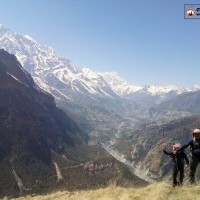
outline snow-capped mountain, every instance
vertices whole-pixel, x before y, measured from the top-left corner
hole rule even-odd
[[[171,92],[172,91],[176,91],[177,94],[180,94],[184,92],[189,92],[193,91],[200,90],[200,86],[196,85],[194,87],[190,88],[176,87],[178,86],[172,85],[154,85],[138,86],[132,85],[128,83],[124,80],[115,72],[104,72],[106,73],[101,73],[101,74],[107,82],[108,83],[109,83],[111,87],[117,94],[122,95],[126,95],[138,92],[143,93],[147,93],[153,95],[151,96],[158,95],[159,95]]]
[[[113,91],[109,84],[105,81],[102,75],[86,68],[73,67],[68,59],[58,56],[51,47],[37,43],[36,41],[29,36],[24,36],[17,34],[1,25],[0,28],[0,49],[2,48],[16,56],[26,70],[31,74],[35,81],[41,88],[54,96],[57,106],[63,109],[77,124],[91,135],[101,134],[103,130],[110,135],[115,134],[117,126],[121,123],[126,123],[129,113],[130,113],[137,108],[137,104],[133,101],[123,99]]]
[[[71,65],[68,59],[57,56],[52,47],[41,45],[29,36],[23,36],[13,32],[1,25],[0,28],[0,47],[11,53],[15,55],[21,63],[24,68],[33,76],[35,80],[43,89],[48,91],[54,95],[54,96],[58,97],[58,93],[63,97],[69,100],[73,101],[78,102],[84,98],[106,97],[107,98],[119,98],[103,78],[102,76],[88,69],[83,69],[75,67]]]
[[[128,84],[125,80],[124,80],[115,72],[104,72],[106,73],[101,73],[101,74],[104,78],[106,81],[117,94],[121,96],[136,92],[142,89],[142,87],[140,86],[136,86]]]
[[[196,85],[194,87],[188,88],[178,87],[174,85],[149,85],[141,87],[141,86],[130,85],[124,80],[115,72],[107,72],[101,74],[110,86],[119,96],[133,100],[139,104],[144,106],[152,106],[156,104],[158,104],[173,97],[186,92],[192,92],[200,90],[200,86]]]
[[[141,87],[141,86],[130,85],[115,72],[98,73],[86,68],[79,68],[71,65],[70,60],[61,57],[56,54],[53,48],[45,45],[41,45],[28,35],[23,36],[15,33],[2,25],[0,25],[0,47],[13,54],[18,58],[22,65],[33,77],[39,86],[50,93],[52,93],[57,101],[66,101],[81,104],[92,104],[94,99],[99,101],[99,99],[106,98],[118,100],[120,98],[125,98],[134,101],[143,106],[151,106],[169,99],[184,92],[192,91],[196,91],[200,89],[200,86],[196,85],[195,87],[189,89],[187,88],[180,88],[173,85],[159,86],[153,85]]]

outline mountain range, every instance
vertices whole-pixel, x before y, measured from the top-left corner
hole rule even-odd
[[[27,35],[23,36],[12,31],[0,24],[0,47],[15,55],[23,66],[33,77],[36,82],[44,89],[52,93],[57,100],[58,101],[63,100],[80,104],[91,103],[95,99],[102,98],[119,99],[119,97],[124,97],[135,101],[139,104],[146,105],[154,105],[184,92],[192,91],[196,91],[200,89],[200,86],[197,85],[191,88],[182,88],[172,85],[158,86],[154,85],[146,86],[135,86],[129,84],[121,78],[119,76],[116,72],[109,72],[101,73],[95,72],[87,68],[79,68],[72,65],[69,59],[63,58],[57,55],[52,47],[40,44]],[[143,99],[147,99],[150,98],[149,103],[144,104]]]
[[[137,106],[135,102],[121,99],[111,88],[108,83],[104,80],[102,76],[88,69],[83,69],[72,66],[69,60],[61,57],[57,56],[52,48],[44,45],[41,45],[33,40],[30,36],[22,36],[11,31],[3,26],[0,26],[0,46],[17,57],[24,68],[26,70],[31,74],[35,81],[39,86],[53,95],[58,106],[68,112],[82,128],[96,127],[96,122],[98,122],[110,125],[113,117],[122,119],[121,112],[126,113],[128,110],[133,109]]]
[[[0,28],[0,47],[15,55],[22,65],[20,68],[30,79],[35,88],[40,88],[39,91],[47,95],[52,94],[55,100],[57,106],[63,109],[81,131],[86,132],[89,136],[84,135],[84,141],[88,139],[91,146],[97,147],[102,145],[107,148],[111,146],[113,151],[126,153],[125,158],[130,161],[134,161],[134,167],[147,174],[147,176],[156,176],[155,173],[159,174],[156,178],[164,176],[169,173],[169,165],[167,164],[168,168],[164,168],[159,163],[155,164],[151,158],[158,155],[156,150],[162,142],[168,142],[175,137],[172,132],[184,132],[185,129],[180,128],[180,125],[186,127],[188,137],[191,126],[188,124],[195,120],[194,126],[198,126],[198,117],[194,119],[192,115],[198,115],[200,104],[199,100],[200,88],[198,85],[190,88],[182,88],[172,85],[158,86],[154,85],[144,86],[138,86],[130,85],[115,72],[111,72],[99,73],[87,68],[79,68],[72,65],[69,59],[63,58],[57,55],[52,47],[41,45],[29,36],[24,36],[17,34],[1,25]],[[164,133],[160,135],[156,130],[160,130]],[[185,135],[179,134],[178,139],[180,139]],[[33,79],[30,76],[26,71],[30,73]],[[158,170],[151,169],[151,166],[156,169]],[[163,135],[167,137],[162,139]],[[13,76],[18,79],[17,75]],[[158,138],[158,140],[151,139]]]
[[[125,80],[124,80],[115,72],[106,72],[101,74],[113,90],[114,91],[120,96],[129,99],[134,100],[138,105],[143,106],[149,107],[150,106],[154,106],[173,98],[180,94],[190,92],[200,91],[200,86],[196,85],[193,87],[188,87],[186,88],[180,87],[173,85],[147,85],[142,87],[140,86],[136,86],[128,84]]]
[[[129,84],[121,78],[114,72],[108,73],[110,72],[101,73],[95,72],[87,68],[80,68],[72,66],[69,60],[56,55],[55,51],[50,47],[45,45],[41,45],[29,36],[22,36],[1,25],[0,28],[0,46],[17,57],[24,68],[26,70],[30,73],[36,83],[42,88],[53,95],[58,106],[69,113],[72,118],[83,128],[92,135],[98,135],[104,133],[112,137],[112,135],[119,131],[118,128],[120,124],[126,124],[126,126],[133,126],[130,124],[143,120],[149,120],[149,106],[152,106],[176,96],[181,93],[188,91],[194,91],[198,90],[198,85],[191,89],[181,88],[174,86],[147,86],[143,87],[137,86],[133,86]],[[171,112],[169,119],[178,117],[176,113]],[[162,112],[156,110],[156,117],[159,117]]]

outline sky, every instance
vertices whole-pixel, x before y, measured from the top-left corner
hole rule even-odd
[[[153,84],[174,84],[178,86],[192,86],[200,83],[200,20],[188,20],[184,19],[184,4],[200,3],[200,0],[114,0],[0,0],[0,23],[15,32],[24,35],[29,35],[39,43],[48,45],[53,47],[58,55],[70,59],[73,65],[80,67],[87,67],[98,72],[106,72],[115,71],[124,79],[131,84],[143,86]]]

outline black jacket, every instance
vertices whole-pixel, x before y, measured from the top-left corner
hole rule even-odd
[[[189,161],[187,155],[182,151],[179,152],[181,153],[174,154],[173,152],[169,152],[165,150],[163,150],[163,151],[165,155],[169,155],[172,159],[175,165],[176,164],[184,163],[184,159],[185,160],[187,165],[189,164]]]

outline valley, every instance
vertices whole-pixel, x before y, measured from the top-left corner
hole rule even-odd
[[[49,192],[53,190],[61,190],[66,189],[71,190],[89,189],[106,186],[111,180],[122,186],[132,186],[136,187],[167,179],[170,174],[171,165],[169,159],[163,155],[162,146],[166,143],[170,150],[172,141],[177,140],[184,144],[191,136],[191,130],[195,127],[199,127],[200,119],[199,102],[200,89],[198,85],[188,88],[182,88],[172,85],[157,86],[153,85],[143,87],[130,85],[115,72],[98,73],[86,68],[74,67],[68,59],[58,56],[52,47],[40,44],[29,36],[22,36],[1,25],[0,30],[0,73],[1,80],[0,91],[1,100],[0,111],[0,121],[1,125],[0,134],[1,161],[0,166],[3,170],[0,174],[2,178],[0,182],[1,195],[4,196],[8,193],[14,196],[32,193],[40,194]],[[8,185],[5,189],[4,184]]]

